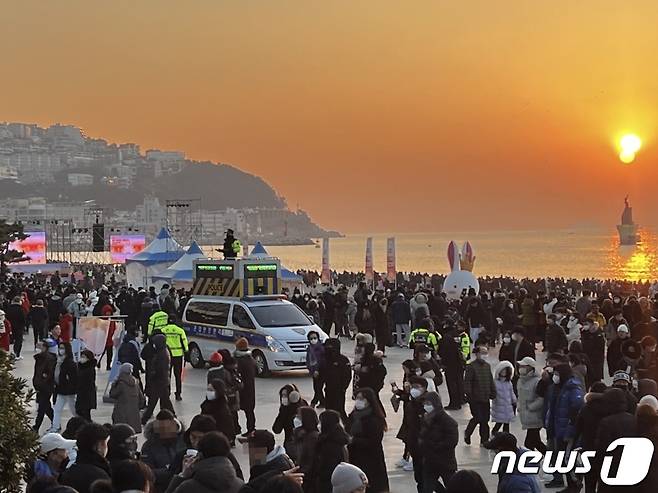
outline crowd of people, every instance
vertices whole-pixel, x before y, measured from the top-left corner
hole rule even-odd
[[[177,417],[171,399],[182,400],[182,373],[189,345],[179,319],[188,294],[165,285],[160,291],[121,285],[111,272],[100,269],[74,282],[34,277],[5,277],[0,285],[0,347],[21,360],[22,345],[29,328],[33,329],[35,349],[33,385],[36,392],[35,432],[40,432],[46,416],[51,425],[40,438],[40,458],[28,468],[29,492],[149,492],[385,492],[390,490],[382,437],[388,429],[386,408],[403,414],[397,436],[405,447],[395,466],[412,473],[419,492],[486,492],[486,485],[475,471],[460,470],[455,450],[460,442],[470,447],[477,428],[481,448],[522,454],[526,450],[570,452],[577,447],[598,452],[591,474],[554,474],[545,486],[568,492],[607,492],[610,487],[599,480],[598,475],[607,445],[621,436],[643,436],[658,444],[657,336],[658,300],[651,284],[640,286],[609,282],[496,282],[478,292],[465,292],[460,300],[449,300],[430,283],[402,282],[396,286],[378,285],[374,291],[360,281],[355,290],[343,285],[318,292],[295,290],[288,297],[323,329],[308,333],[307,366],[314,392],[308,401],[294,384],[283,385],[278,393],[279,410],[269,430],[256,427],[256,365],[245,339],[235,340],[235,350],[221,349],[210,356],[206,392],[198,413],[187,425]],[[108,317],[125,316],[125,335],[117,350],[118,375],[108,391],[114,405],[111,425],[93,422],[97,394],[96,373],[104,356],[107,370],[113,358],[113,334],[109,332],[104,355],[73,346],[80,318],[91,315]],[[514,470],[499,472],[498,493],[540,492],[539,477]],[[236,442],[248,443],[250,470],[246,476],[232,452]],[[387,350],[410,351],[401,368],[386,368]],[[451,413],[467,405],[472,417],[462,431]],[[647,491],[658,477],[656,459],[647,478],[631,491]],[[401,374],[402,382],[383,394],[386,376]],[[526,436],[516,437],[509,426],[518,419]],[[354,339],[354,353],[347,356],[341,340]],[[62,430],[62,414],[66,407],[73,416]],[[445,384],[449,402],[444,406],[439,389]],[[241,429],[239,413],[244,412],[246,425]]]

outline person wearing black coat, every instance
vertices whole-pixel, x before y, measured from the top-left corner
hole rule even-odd
[[[96,387],[96,361],[92,352],[88,350],[82,351],[78,365],[78,372],[76,396],[76,400],[75,404],[76,414],[84,418],[88,421],[92,421],[91,416],[91,410],[97,408]]]
[[[348,358],[341,354],[341,347],[340,340],[336,338],[330,338],[325,341],[325,363],[320,369],[320,377],[325,384],[325,408],[337,411],[344,420],[346,418],[345,407],[345,394],[352,377],[351,366]]]
[[[418,489],[422,493],[443,492],[446,488],[439,483],[439,477],[445,486],[457,469],[457,463],[455,453],[455,449],[459,441],[458,423],[449,416],[443,408],[439,394],[435,392],[429,392],[424,395],[423,406],[425,412],[422,418],[419,442],[419,457],[422,461],[421,468],[421,482]]]
[[[383,363],[381,355],[375,355],[375,345],[371,343],[366,343],[363,347],[363,354],[359,362],[354,365],[354,384],[355,388],[371,388],[377,395],[379,400],[379,393],[383,387],[387,371]]]
[[[589,363],[587,366],[588,379],[593,382],[603,380],[604,376],[604,368],[606,341],[602,328],[593,320],[588,319],[581,333],[582,344],[584,353],[588,356]]]
[[[46,337],[48,326],[48,314],[47,310],[44,306],[43,300],[38,299],[35,304],[31,309],[28,315],[28,319],[32,326],[34,335],[34,346],[36,351],[38,342],[42,340]]]
[[[77,390],[78,367],[73,358],[72,349],[70,343],[60,342],[58,346],[58,352],[56,364],[54,372],[55,392],[57,396],[54,407],[52,424],[49,432],[59,432],[61,425],[61,416],[64,406],[67,405],[72,415],[76,415],[75,406],[75,397]]]
[[[119,347],[117,357],[119,364],[128,363],[132,364],[133,370],[132,375],[138,380],[141,389],[143,389],[141,378],[141,373],[144,371],[142,365],[140,355],[139,356],[140,346],[136,338],[136,334],[130,330],[128,330],[123,339],[122,343]]]
[[[545,336],[545,350],[549,353],[558,353],[556,352],[566,353],[568,346],[568,341],[564,329],[557,323],[555,314],[549,314],[547,317],[547,324]]]
[[[22,306],[20,296],[13,297],[12,303],[5,309],[6,314],[6,318],[10,323],[12,328],[13,348],[13,352],[17,360],[23,359],[20,354],[22,349],[23,340],[27,322],[26,316]]]
[[[388,300],[382,297],[375,301],[374,299],[371,305],[371,311],[374,317],[374,333],[378,350],[384,353],[387,345],[389,344],[390,335],[391,333],[388,322],[387,310],[388,306]]]
[[[576,435],[574,439],[574,443],[580,443],[583,450],[595,450],[596,444],[596,436],[601,420],[609,414],[608,405],[604,398],[604,392],[607,387],[603,382],[595,382],[585,396],[585,404],[581,409],[576,420]],[[584,476],[585,489],[585,493],[595,493],[598,476],[598,471],[592,470]]]
[[[294,461],[296,458],[296,451],[294,445],[294,418],[299,407],[308,406],[308,404],[301,396],[297,387],[293,384],[286,384],[279,390],[280,404],[279,411],[271,430],[276,434],[284,433],[284,447],[289,457]]]
[[[600,470],[601,463],[609,445],[615,440],[619,438],[637,436],[637,421],[635,415],[627,412],[627,405],[623,390],[613,387],[605,390],[603,398],[607,405],[609,414],[600,421],[595,440],[595,449],[597,452],[596,460],[594,461],[593,470]],[[637,490],[632,486],[624,489],[619,487],[609,485],[599,482],[598,486],[597,493],[602,493],[624,491],[632,492]]]
[[[48,351],[48,346],[45,341],[41,341],[38,346],[39,352],[34,355],[35,363],[32,383],[36,393],[37,413],[33,430],[38,432],[46,415],[52,422],[53,418],[53,411],[51,403],[51,399],[54,391],[54,372],[57,359],[55,355]]]
[[[166,345],[166,337],[162,334],[156,334],[151,337],[153,347],[153,351],[147,365],[147,375],[146,394],[148,397],[148,405],[142,417],[142,424],[146,424],[152,415],[159,400],[160,402],[160,409],[168,409],[174,413],[173,406],[170,399],[170,375],[169,371],[170,363],[170,354]]]
[[[75,463],[60,475],[60,484],[71,487],[79,493],[90,493],[92,483],[97,480],[111,480],[111,469],[109,463],[106,459],[110,432],[108,428],[96,423],[90,423],[83,426],[79,431],[76,440],[78,450]]]
[[[231,444],[235,444],[235,431],[233,419],[227,400],[226,393],[226,387],[223,381],[219,379],[214,379],[207,387],[206,399],[201,404],[201,413],[207,415],[212,416],[215,420],[217,430],[223,433],[227,438]]]
[[[331,493],[332,488],[331,483],[331,475],[335,468],[339,463],[348,461],[348,455],[347,446],[350,441],[350,437],[340,423],[341,418],[339,413],[333,410],[327,410],[319,415],[320,427],[320,432],[317,443],[315,457],[309,478],[314,484],[315,493]]]
[[[356,392],[355,408],[347,418],[347,432],[353,437],[348,447],[350,463],[362,469],[370,481],[366,493],[380,493],[389,491],[389,483],[383,449],[383,435],[387,427],[383,409],[372,389],[364,388]]]
[[[451,329],[440,342],[438,352],[444,369],[446,384],[449,396],[449,404],[446,409],[455,410],[460,409],[464,401],[464,375],[465,361],[464,354],[461,349],[461,337],[456,329]]]
[[[255,380],[257,372],[256,363],[251,353],[248,349],[248,341],[244,338],[236,340],[236,349],[233,354],[237,364],[237,369],[240,375],[243,384],[239,392],[240,409],[245,413],[246,421],[246,431],[242,436],[246,436],[256,428],[255,409]]]

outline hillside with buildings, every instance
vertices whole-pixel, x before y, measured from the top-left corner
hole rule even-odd
[[[93,222],[100,220],[117,232],[144,232],[150,237],[163,226],[185,231],[207,244],[219,242],[226,228],[232,228],[247,241],[261,239],[271,244],[306,243],[310,238],[338,234],[324,230],[315,224],[304,211],[290,211],[283,197],[262,179],[230,165],[188,160],[183,152],[152,149],[143,152],[135,143],[117,144],[86,136],[78,127],[56,124],[44,129],[34,124],[0,123],[0,214],[9,220],[21,221],[35,228],[54,222],[70,224],[76,229],[88,229]]]

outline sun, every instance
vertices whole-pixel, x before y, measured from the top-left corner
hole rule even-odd
[[[633,162],[635,158],[635,154],[640,150],[642,144],[641,140],[637,135],[633,134],[625,134],[621,139],[619,143],[621,151],[620,150],[619,156],[620,160],[625,163],[629,163]]]

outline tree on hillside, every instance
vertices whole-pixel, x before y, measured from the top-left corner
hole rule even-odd
[[[10,493],[22,491],[21,483],[25,475],[25,469],[35,461],[38,451],[38,435],[31,429],[29,415],[29,407],[33,397],[33,392],[28,386],[26,379],[16,377],[13,373],[13,363],[9,353],[0,349],[0,492],[6,492]]]
[[[11,244],[12,242],[25,239],[29,236],[24,233],[23,225],[19,223],[9,223],[4,219],[0,219],[0,274],[6,274],[6,264],[11,263],[28,260],[22,251],[11,250]]]

